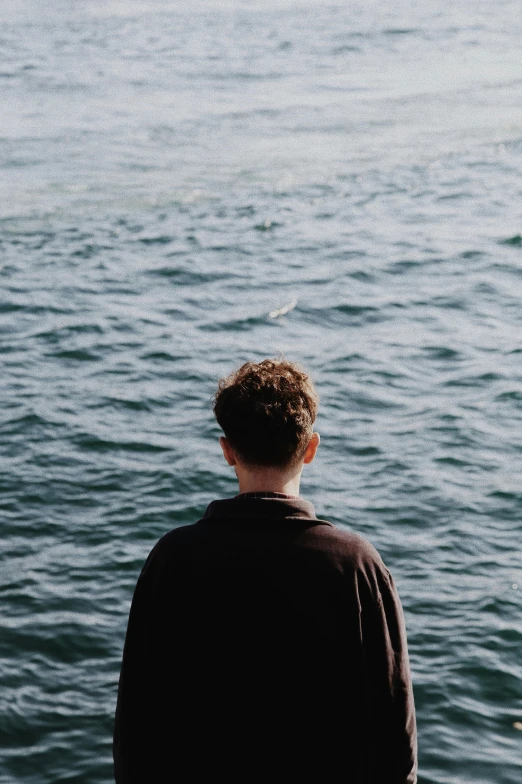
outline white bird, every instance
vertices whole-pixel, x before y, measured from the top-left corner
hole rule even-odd
[[[280,316],[284,315],[292,310],[296,307],[297,303],[297,299],[294,299],[280,308],[272,311],[267,315],[271,318],[276,318]]]

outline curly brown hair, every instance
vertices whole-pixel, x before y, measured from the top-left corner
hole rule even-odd
[[[303,456],[312,434],[319,401],[319,397],[309,376],[297,365],[284,359],[278,360],[266,359],[259,363],[247,362],[229,376],[220,380],[214,402],[214,414],[226,437],[240,458],[248,465],[284,467],[300,460]]]

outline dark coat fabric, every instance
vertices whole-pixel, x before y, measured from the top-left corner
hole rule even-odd
[[[361,537],[316,518],[312,504],[301,499],[239,497],[211,502],[203,518],[195,524],[174,529],[159,541],[149,555],[137,583],[130,612],[119,685],[113,746],[116,784],[170,784],[174,782],[343,782],[347,784],[414,784],[417,776],[415,715],[403,614],[393,579],[374,547]]]

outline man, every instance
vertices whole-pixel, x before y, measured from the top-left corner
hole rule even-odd
[[[149,555],[136,586],[130,614],[120,679],[114,742],[116,784],[162,784],[166,782],[345,782],[349,784],[413,784],[416,780],[416,726],[403,616],[394,583],[376,550],[358,535],[316,518],[313,506],[298,496],[302,466],[314,460],[320,436],[312,431],[319,400],[309,377],[290,361],[266,361],[246,364],[219,384],[213,411],[225,435],[219,440],[227,463],[235,468],[240,492],[236,497],[212,502],[199,522],[172,530],[159,541]]]

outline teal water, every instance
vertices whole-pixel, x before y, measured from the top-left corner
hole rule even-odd
[[[231,2],[90,1],[21,4],[5,0],[0,35],[0,365],[1,668],[0,784],[105,784],[111,781],[111,734],[121,653],[132,591],[143,562],[157,538],[174,526],[197,520],[211,500],[236,493],[233,474],[222,460],[210,408],[217,379],[245,360],[283,353],[309,367],[321,395],[321,452],[303,476],[302,491],[321,515],[361,533],[376,545],[397,580],[406,615],[418,713],[421,784],[519,784],[522,770],[522,662],[522,482],[522,211],[521,9],[515,1],[412,2]]]

